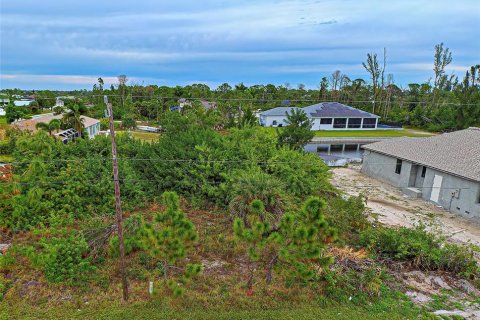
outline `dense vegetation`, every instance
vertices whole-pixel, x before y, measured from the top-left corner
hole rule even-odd
[[[395,282],[389,277],[384,264],[358,261],[353,269],[337,261],[336,249],[356,257],[369,249],[372,259],[399,261],[410,267],[421,267],[425,270],[440,270],[476,281],[479,275],[478,266],[468,249],[453,245],[443,245],[443,240],[432,238],[423,230],[412,231],[377,228],[366,218],[362,197],[343,198],[330,184],[328,167],[315,155],[303,152],[278,137],[276,131],[262,130],[247,123],[227,130],[218,129],[216,112],[193,108],[182,113],[168,112],[161,121],[164,131],[156,141],[147,143],[124,134],[117,137],[122,201],[125,212],[125,248],[127,260],[127,272],[134,301],[145,300],[147,281],[155,281],[154,300],[168,301],[174,306],[182,301],[212,308],[208,300],[222,305],[248,297],[259,302],[263,294],[280,301],[318,301],[318,298],[362,305],[371,303],[384,312],[399,298]],[[8,147],[12,157],[12,174],[0,183],[0,225],[3,240],[13,242],[6,254],[0,257],[0,296],[11,302],[25,295],[36,305],[51,303],[66,290],[76,297],[90,297],[99,293],[118,295],[118,241],[113,213],[114,205],[110,140],[105,135],[64,144],[42,130],[33,135],[10,130]],[[33,295],[24,285],[33,275],[45,294]],[[404,315],[420,312],[403,299]]]
[[[101,304],[119,295],[118,239],[114,222],[114,203],[110,138],[102,135],[92,140],[81,138],[65,145],[49,133],[63,125],[81,128],[80,113],[104,117],[103,94],[111,95],[118,127],[129,129],[136,126],[136,119],[162,126],[162,133],[147,143],[125,132],[117,137],[122,205],[125,212],[124,230],[127,271],[133,301],[151,300],[167,306],[166,315],[182,307],[195,307],[204,318],[219,310],[228,316],[232,310],[221,306],[237,307],[250,303],[255,310],[287,303],[320,307],[333,303],[353,303],[379,316],[392,310],[400,316],[411,317],[424,313],[408,302],[389,272],[390,263],[400,264],[406,270],[440,271],[469,280],[479,287],[480,270],[471,250],[432,235],[422,229],[386,228],[367,218],[362,197],[345,197],[328,182],[330,171],[319,157],[302,151],[302,146],[311,139],[310,122],[301,111],[288,115],[289,126],[276,130],[263,130],[256,125],[253,109],[274,107],[281,100],[297,100],[294,104],[307,105],[313,100],[337,100],[372,111],[371,103],[355,105],[352,101],[375,99],[374,107],[391,120],[432,129],[449,129],[478,123],[477,111],[466,107],[479,103],[478,68],[473,68],[462,85],[438,71],[434,85],[418,100],[411,100],[414,86],[404,91],[392,90],[377,77],[371,87],[358,80],[351,82],[340,74],[330,91],[324,80],[319,91],[270,85],[246,87],[242,84],[232,88],[226,84],[213,91],[205,85],[194,85],[183,88],[128,86],[123,76],[118,87],[105,89],[101,78],[92,93],[85,92],[73,99],[65,99],[69,111],[63,121],[41,125],[36,135],[3,128],[0,154],[11,157],[11,162],[2,172],[0,184],[0,239],[13,245],[0,257],[0,299],[10,304],[28,300],[30,306],[54,305],[63,299],[66,291],[70,303],[80,305],[87,299]],[[51,93],[38,91],[37,103],[28,110],[30,114],[47,111]],[[167,110],[182,96],[192,101],[179,112]],[[217,108],[205,109],[195,97],[205,97],[217,103]],[[369,56],[365,67],[377,75],[375,56]],[[10,104],[8,116],[23,116]],[[154,294],[147,296],[149,281],[155,282]],[[466,85],[468,90],[460,101],[458,94]],[[447,58],[443,47],[437,47]]]

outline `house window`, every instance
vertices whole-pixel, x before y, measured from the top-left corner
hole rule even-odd
[[[397,159],[396,163],[395,172],[396,174],[400,174],[401,172],[402,164],[402,160],[398,159]]]
[[[327,125],[331,125],[332,123],[332,118],[321,118],[320,123],[321,124]]]
[[[363,121],[363,127],[361,128],[375,128],[376,126],[376,118],[364,118]]]
[[[423,165],[421,176],[423,178],[425,178],[426,173],[426,169],[428,169],[424,166]]]
[[[334,121],[333,128],[346,128],[347,120],[347,118],[335,118]]]
[[[361,124],[362,120],[361,118],[349,118],[348,121],[348,128],[361,128]]]
[[[272,125],[277,125],[277,121],[275,119],[272,123]]]

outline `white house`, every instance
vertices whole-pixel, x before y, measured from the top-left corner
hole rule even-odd
[[[64,118],[62,114],[56,115],[49,113],[50,114],[45,114],[33,116],[32,119],[20,120],[16,121],[11,125],[17,128],[24,131],[36,132],[38,130],[35,126],[39,123],[48,123],[55,119],[60,119]],[[92,139],[99,134],[100,128],[100,121],[96,119],[82,115],[81,117],[84,127],[85,132],[87,133],[89,138]],[[53,135],[61,140],[66,143],[72,140],[76,137],[78,137],[78,133],[73,129],[68,129],[66,130],[59,130],[53,133]]]
[[[275,127],[279,127],[287,125],[286,121],[287,115],[291,113],[293,109],[303,110],[306,114],[313,122],[312,130],[371,130],[377,129],[379,116],[336,102],[324,102],[302,108],[292,107],[279,107],[264,111],[260,113],[259,121],[262,126]]]

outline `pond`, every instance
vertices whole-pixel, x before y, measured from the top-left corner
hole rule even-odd
[[[359,144],[361,143],[310,143],[305,146],[304,149],[307,152],[317,154],[321,158],[330,166],[342,166],[350,162],[362,162],[363,150],[361,147],[365,143]]]

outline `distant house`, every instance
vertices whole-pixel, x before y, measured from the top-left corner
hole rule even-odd
[[[54,107],[62,107],[62,109],[65,105],[63,100],[59,97],[57,97],[55,103]]]
[[[471,217],[480,218],[480,128],[473,127],[468,129],[426,138],[399,138],[370,144],[363,146],[365,150],[362,168],[362,172],[400,188],[408,195],[420,198],[435,203],[452,212]]]
[[[205,109],[208,110],[215,109],[217,108],[217,104],[214,102],[210,102],[206,100],[200,100],[200,102]]]
[[[56,115],[49,113],[51,114],[47,114],[35,116],[30,119],[16,121],[11,125],[21,130],[28,131],[35,133],[38,129],[36,127],[37,123],[48,123],[55,119],[62,119],[64,115]],[[96,119],[81,115],[81,118],[83,121],[85,131],[90,139],[92,139],[99,134],[100,128],[100,121]],[[59,130],[54,133],[54,136],[66,143],[73,140],[80,135],[73,129],[71,128],[66,130]]]
[[[292,107],[279,107],[264,111],[260,113],[259,121],[262,126],[275,127],[281,127],[287,125],[286,121],[287,117],[286,114],[290,114],[294,110],[303,110],[306,114],[313,122],[312,130],[368,130],[377,129],[379,116],[336,102],[324,102],[302,108]]]

